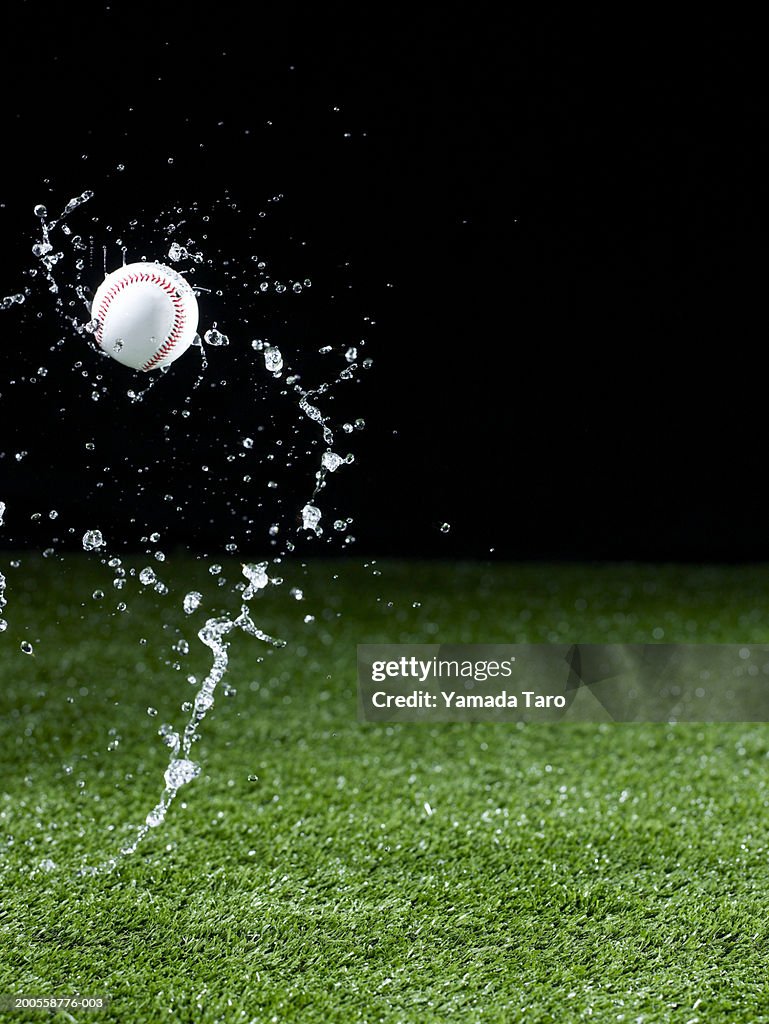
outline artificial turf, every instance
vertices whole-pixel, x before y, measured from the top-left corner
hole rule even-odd
[[[224,564],[222,587],[202,563],[178,557],[162,567],[172,593],[162,597],[132,581],[118,594],[99,559],[9,557],[2,560],[8,583],[7,631],[0,636],[0,878],[0,993],[109,995],[111,1006],[101,1013],[61,1012],[52,1019],[139,1022],[572,1022],[769,1022],[766,958],[769,951],[769,727],[762,725],[477,724],[363,725],[356,719],[355,644],[363,642],[683,641],[768,642],[769,567],[718,568],[319,562],[284,567],[285,582],[252,602],[256,622],[289,642],[283,650],[234,634],[228,682],[238,693],[219,696],[195,750],[203,775],[182,790],[165,823],[110,874],[77,875],[113,855],[159,797],[167,753],[156,733],[161,723],[183,724],[180,704],[196,692],[185,677],[204,672],[210,659],[194,635],[207,614],[237,607],[238,564]],[[194,587],[205,603],[191,619],[181,610],[181,595]],[[40,1012],[0,1014],[8,1021],[49,1019]],[[181,637],[191,644],[188,656],[174,649]]]

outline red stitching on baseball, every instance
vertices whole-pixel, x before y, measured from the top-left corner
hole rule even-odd
[[[143,272],[137,274],[133,272],[112,285],[102,298],[97,314],[97,327],[95,333],[98,344],[103,347],[103,325],[111,303],[128,284],[148,282],[160,286],[172,301],[174,316],[172,327],[167,339],[150,360],[141,367],[141,371],[148,371],[165,358],[174,348],[182,336],[186,322],[186,315],[181,297],[173,284],[167,279],[155,273],[150,274]]]

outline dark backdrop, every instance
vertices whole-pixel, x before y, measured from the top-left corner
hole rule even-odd
[[[274,393],[251,379],[250,337],[266,337],[311,371],[323,341],[342,347],[364,334],[373,365],[328,411],[367,420],[353,439],[357,465],[337,474],[323,496],[324,516],[351,515],[358,553],[448,556],[737,559],[769,557],[762,482],[766,445],[762,213],[758,208],[758,162],[765,148],[750,41],[755,29],[698,15],[696,21],[607,20],[603,14],[504,14],[473,4],[404,11],[333,5],[58,5],[22,3],[6,11],[2,57],[4,158],[0,178],[3,295],[31,287],[26,304],[1,313],[0,498],[8,502],[6,545],[67,545],[95,524],[129,546],[158,526],[176,543],[215,552],[229,540],[259,548],[276,502],[291,521],[319,452],[300,438],[297,462],[274,498],[266,487],[271,467],[255,464],[247,486],[237,439],[262,427],[271,444],[297,427]],[[196,390],[197,354],[188,355],[138,404],[125,399],[131,373],[98,360],[81,337],[49,350],[64,333],[41,281],[28,277],[38,201],[56,208],[87,187],[95,190],[85,277],[99,284],[105,227],[134,221],[130,252],[162,260],[161,210],[240,206],[211,229],[213,264],[197,272],[212,292],[200,298],[204,324],[217,320],[231,335],[231,346],[209,354],[214,367]],[[266,254],[276,276],[311,276],[314,286],[300,297],[248,304],[243,293],[252,253]],[[108,390],[97,403],[87,397],[97,371]],[[41,364],[49,375],[29,384]],[[344,550],[337,536],[325,553]]]

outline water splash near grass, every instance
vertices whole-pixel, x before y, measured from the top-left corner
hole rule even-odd
[[[353,461],[353,456],[338,453],[335,430],[324,399],[336,384],[354,379],[361,364],[354,361],[358,350],[347,343],[337,347],[344,358],[344,367],[337,377],[310,388],[299,385],[301,377],[285,347],[266,340],[251,341],[250,347],[261,355],[250,365],[263,391],[265,377],[270,390],[264,397],[287,402],[291,410],[320,433],[307,446],[301,444],[294,426],[275,443],[282,446],[283,460],[288,466],[301,455],[316,454],[313,485],[307,500],[294,504],[293,529],[285,529],[286,505],[278,500],[274,518],[282,524],[269,526],[269,543],[284,556],[296,548],[291,538],[298,534],[313,542],[322,538],[325,544],[333,539],[334,531],[325,532],[321,524],[323,513],[319,496],[330,475]],[[200,726],[212,707],[219,689],[228,669],[230,644],[235,633],[243,633],[271,647],[284,647],[286,642],[265,632],[253,619],[248,603],[269,585],[280,582],[268,577],[267,562],[242,565],[245,584],[241,583],[240,610],[207,619],[198,633],[198,640],[209,650],[212,659],[209,671],[200,684],[191,708],[186,701],[182,709],[191,711],[185,726],[179,733],[172,726],[162,729],[162,738],[169,750],[169,760],[163,776],[164,787],[159,799],[121,851],[122,856],[133,853],[149,833],[163,823],[178,791],[200,775],[201,767],[194,758],[194,745],[200,735]],[[36,265],[28,273],[33,280],[47,283],[56,314],[64,327],[101,359],[109,359],[95,344],[94,331],[98,325],[91,319],[90,300],[96,251],[98,263],[103,250],[106,273],[108,254],[116,244],[125,263],[127,232],[104,226],[103,218],[91,218],[99,231],[112,233],[103,237],[104,247],[91,236],[74,234],[66,219],[92,199],[94,193],[88,190],[67,201],[59,215],[51,219],[42,204],[34,209],[40,232],[31,251]],[[163,597],[169,594],[169,588],[143,560],[133,567],[111,551],[100,529],[88,529],[82,536],[82,548],[111,570],[113,588],[121,592],[131,577]],[[228,348],[248,345],[246,332],[250,311],[235,328],[230,324],[226,335],[215,323],[194,342],[200,353],[200,371],[189,389],[180,412],[180,419],[194,413],[193,397],[208,374],[209,366],[221,365]],[[168,238],[185,222],[176,218],[166,227],[162,250],[172,262],[190,261],[189,273],[204,264],[211,273],[222,273],[222,283],[232,284],[235,297],[245,290],[246,272],[238,271],[242,279],[235,280],[234,271],[223,272],[222,267],[237,265],[218,254],[221,267],[190,238],[172,241]],[[254,296],[298,294],[312,286],[310,279],[284,282],[272,279],[265,261],[252,256],[256,281],[249,279],[249,290]],[[132,407],[144,401],[150,389],[158,386],[167,377],[161,371],[141,387],[127,377],[130,387],[122,392]],[[1,300],[3,310],[25,304],[32,292],[26,288]],[[238,456],[257,458],[258,448],[251,436],[244,441],[239,437]],[[202,601],[201,595],[193,590],[183,600],[184,614],[193,615]],[[110,394],[105,386],[88,383],[94,400]],[[116,867],[119,858],[114,857],[98,868],[83,868],[83,874]],[[78,359],[71,368],[78,378],[87,378],[89,374]],[[4,603],[4,577],[0,576],[0,609]],[[200,289],[224,297],[227,289]],[[94,600],[103,600],[105,589],[94,591]],[[122,612],[128,607],[122,599],[115,610]],[[261,455],[258,462],[267,469],[267,455]],[[262,426],[247,430],[255,436]],[[127,538],[114,539],[116,548]],[[50,351],[64,344],[66,335]],[[228,544],[227,551],[237,550],[237,546]],[[269,481],[266,488],[278,486]],[[259,509],[267,503],[259,500]],[[248,473],[242,480],[251,481]],[[199,236],[207,240],[205,231]],[[77,536],[85,524],[80,524]]]
[[[248,603],[260,592],[283,581],[269,577],[267,562],[242,564],[242,572],[247,582],[242,588],[242,601],[239,614],[208,618],[198,633],[198,640],[211,651],[212,661],[208,673],[199,686],[187,722],[181,735],[169,727],[161,730],[164,742],[170,748],[170,758],[164,773],[164,787],[159,800],[148,813],[143,823],[135,829],[133,837],[120,848],[120,857],[113,857],[97,868],[83,868],[83,874],[115,869],[120,858],[134,854],[149,834],[163,824],[179,790],[200,776],[201,766],[193,757],[193,745],[200,737],[199,726],[214,706],[217,688],[223,681],[229,665],[230,634],[240,631],[275,648],[286,647],[286,641],[272,636],[254,622]],[[326,382],[312,390],[306,390],[293,383],[293,392],[299,396],[298,407],[304,416],[318,427],[324,444],[310,500],[301,508],[301,522],[296,531],[310,532],[320,539],[324,532],[321,525],[322,511],[316,502],[329,474],[354,461],[352,454],[342,457],[333,450],[335,439],[330,417],[321,410],[318,401],[340,382],[352,379],[357,368],[354,364],[345,368],[335,380]],[[270,358],[265,360],[265,368],[277,379],[284,371],[283,355],[273,346]],[[202,595],[195,590],[184,595],[182,605],[185,615],[192,615],[202,603]],[[105,543],[100,531],[92,530],[85,535],[90,550],[103,550]],[[155,569],[145,566],[138,574],[140,582],[157,590]],[[208,570],[215,575],[221,572],[219,564],[212,564]],[[291,552],[294,544],[287,540],[282,555]],[[250,451],[253,447],[253,439],[249,438],[242,446]],[[223,336],[218,333],[213,342],[216,348]],[[356,420],[356,428],[361,429],[364,421]],[[168,593],[164,586],[161,593]]]
[[[134,854],[150,831],[163,823],[180,788],[199,776],[201,769],[199,764],[191,759],[192,748],[199,735],[198,729],[202,721],[214,706],[216,689],[226,674],[229,661],[229,641],[225,639],[232,631],[238,629],[274,647],[285,647],[285,641],[268,635],[254,623],[247,603],[242,603],[238,617],[225,616],[208,619],[198,634],[199,639],[212,652],[212,664],[196,695],[192,710],[181,739],[176,733],[168,734],[171,757],[164,774],[165,787],[159,801],[151,810],[131,841],[120,849],[123,856]],[[248,601],[270,582],[266,572],[266,562],[258,565],[243,565],[243,573],[249,582],[243,593],[244,602]],[[112,867],[117,863],[113,860],[107,866]],[[185,611],[188,598],[188,594],[185,598]]]

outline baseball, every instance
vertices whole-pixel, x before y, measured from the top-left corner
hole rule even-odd
[[[149,371],[169,365],[188,349],[196,335],[198,320],[198,306],[192,288],[176,271],[156,263],[134,263],[122,267],[108,275],[97,290],[92,306],[91,315],[97,322],[94,337],[103,351],[122,364],[140,371]]]

